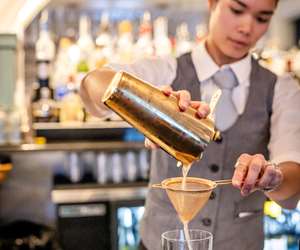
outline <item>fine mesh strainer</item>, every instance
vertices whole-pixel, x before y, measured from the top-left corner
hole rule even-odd
[[[162,181],[161,184],[153,184],[152,187],[157,188],[165,189],[170,200],[178,214],[179,217],[182,222],[188,222],[193,219],[200,210],[201,210],[208,200],[211,194],[212,190],[216,188],[218,185],[231,184],[231,179],[227,180],[212,181],[207,179],[191,177],[187,177],[185,182],[183,185],[183,177],[177,177],[175,178],[169,178]]]

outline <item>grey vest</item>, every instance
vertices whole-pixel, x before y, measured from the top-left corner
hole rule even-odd
[[[254,154],[261,153],[268,159],[268,152],[267,147],[269,140],[270,121],[275,83],[278,79],[275,75],[262,67],[253,58],[250,80],[250,89],[245,111],[231,128],[222,133],[222,142],[211,142],[205,151],[202,160],[193,164],[188,176],[200,177],[215,180],[219,179],[232,178],[235,162],[242,153]],[[190,223],[190,228],[206,230],[212,232],[214,237],[213,244],[213,250],[262,250],[264,241],[263,226],[263,203],[266,197],[260,192],[256,192],[247,197],[242,197],[239,191],[228,184],[227,186],[217,187],[211,196],[209,201],[197,216]],[[141,234],[142,240],[148,250],[159,250],[161,245],[161,234],[166,231],[183,228],[164,190],[150,189],[146,202],[145,214],[141,223]],[[190,53],[177,58],[177,75],[172,85],[175,90],[185,89],[190,91],[193,100],[200,100],[200,83],[197,77]],[[176,161],[171,157],[161,150],[157,150],[152,153],[150,179],[150,184],[159,183],[166,178],[182,176],[181,169],[176,167]]]

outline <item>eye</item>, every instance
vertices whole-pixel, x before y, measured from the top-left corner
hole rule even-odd
[[[243,10],[231,7],[230,8],[230,9],[233,14],[238,15],[243,14]]]
[[[260,23],[268,23],[270,19],[261,17],[256,17],[257,22]]]

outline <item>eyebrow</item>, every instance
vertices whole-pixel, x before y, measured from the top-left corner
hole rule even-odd
[[[274,14],[274,11],[263,10],[265,11],[260,11],[259,14],[266,15],[270,15],[270,16]],[[232,0],[241,6],[245,8],[248,8],[248,6],[243,2],[239,0]]]

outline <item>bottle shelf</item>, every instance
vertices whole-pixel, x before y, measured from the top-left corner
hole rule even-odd
[[[73,129],[80,130],[78,131],[85,129],[117,129],[128,128],[132,127],[126,122],[121,120],[119,121],[105,121],[89,122],[59,123],[50,123],[52,122],[46,123],[34,123],[33,126],[34,130],[38,131],[47,130],[56,130]]]
[[[125,139],[127,132],[132,133],[130,132],[136,133],[135,129],[132,128],[129,124],[124,121],[99,121],[95,122],[89,122],[67,123],[34,123],[33,128],[37,137],[45,137],[48,142],[73,141],[121,141]],[[143,139],[139,136],[138,141]]]
[[[138,150],[144,148],[144,142],[135,142],[113,141],[89,142],[76,142],[74,141],[72,142],[47,143],[45,144],[24,144],[13,146],[14,145],[4,146],[0,146],[0,153],[7,153],[30,152],[53,151],[90,151],[94,150],[101,151],[110,150],[108,151],[116,150],[120,151],[124,150]]]
[[[72,203],[85,203],[89,202],[110,201],[120,201],[138,199],[145,199],[148,191],[148,185],[147,181],[142,183],[129,185],[110,185],[102,186],[98,185],[90,186],[76,185],[71,188],[68,186],[73,186],[71,185],[58,187],[54,187],[51,193],[52,201],[57,204]]]

